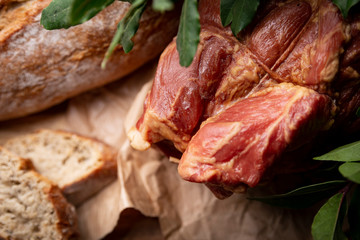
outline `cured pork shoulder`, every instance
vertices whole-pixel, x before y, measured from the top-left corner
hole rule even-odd
[[[226,192],[242,192],[248,187],[255,187],[261,180],[266,172],[285,152],[298,148],[311,141],[322,132],[327,131],[357,129],[360,124],[354,116],[357,109],[360,105],[359,77],[360,69],[360,25],[357,16],[351,18],[352,25],[345,21],[337,7],[329,0],[285,1],[268,1],[259,10],[253,24],[249,26],[235,38],[230,29],[222,27],[219,15],[219,1],[211,1],[201,0],[199,4],[201,28],[200,41],[196,55],[191,65],[186,68],[180,66],[175,40],[169,45],[160,58],[154,82],[144,105],[144,113],[129,134],[133,147],[143,150],[162,140],[170,140],[179,151],[183,153],[178,167],[179,173],[186,180],[203,183]]]

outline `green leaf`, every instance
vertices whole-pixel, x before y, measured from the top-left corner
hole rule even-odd
[[[172,10],[174,7],[174,0],[153,0],[152,3],[152,9],[156,11],[162,12]]]
[[[356,187],[352,196],[348,212],[348,220],[350,229],[349,232],[352,240],[360,240],[360,230],[359,226],[360,214],[360,186],[356,184]]]
[[[196,53],[198,44],[200,40],[200,19],[197,7],[197,0],[185,0],[183,4],[180,20],[179,28],[176,41],[177,49],[179,53],[180,65],[187,67],[191,64],[194,57]]]
[[[359,107],[356,112],[357,117],[360,117],[360,107]]]
[[[113,0],[73,0],[73,2],[70,9],[70,23],[73,25],[80,24],[90,19],[109,5],[115,1]]]
[[[114,50],[117,45],[122,45],[125,53],[128,53],[133,47],[132,37],[134,36],[139,26],[139,22],[142,14],[145,9],[148,0],[135,0],[128,11],[124,18],[120,21],[118,25],[117,30],[107,51],[104,59],[102,63],[102,68],[105,68],[107,62]]]
[[[236,35],[250,23],[255,15],[256,12],[259,5],[260,0],[221,0],[220,7],[220,15],[223,26],[225,27],[231,23],[231,29],[234,35]]]
[[[345,163],[340,166],[339,168],[339,172],[346,178],[353,182],[360,184],[360,163],[356,162],[348,162],[350,163]]]
[[[335,181],[330,181],[311,185],[302,187],[289,192],[288,193],[269,196],[259,197],[249,197],[249,199],[264,202],[271,205],[280,207],[289,208],[293,208],[297,209],[311,206],[316,203],[331,196],[345,186],[346,181],[340,180],[333,180]]]
[[[316,160],[340,161],[343,162],[360,161],[360,141],[358,141],[340,147],[325,154],[321,156],[313,158]]]
[[[64,28],[68,28],[82,23],[90,19],[110,4],[114,2],[114,0],[53,0],[48,7],[43,10],[40,22],[44,27],[45,29],[50,30]]]
[[[138,0],[133,3],[132,8],[130,11],[132,13],[130,18],[124,20],[124,33],[121,38],[120,43],[123,47],[125,52],[126,53],[130,52],[133,47],[132,37],[134,36],[138,29],[141,16],[145,9],[147,2],[147,0]]]
[[[225,27],[231,23],[233,19],[232,13],[232,9],[235,2],[234,0],[221,0],[220,7],[220,14],[222,25]]]
[[[259,5],[259,0],[235,0],[235,2],[232,9],[232,17],[233,19],[231,25],[231,29],[234,35],[236,35],[249,24],[250,24],[256,12]]]
[[[64,28],[68,28],[72,26],[72,24],[70,24],[69,19],[70,8],[73,2],[73,0],[53,0],[42,12],[40,23],[40,24],[44,26],[45,29],[50,30]]]
[[[323,205],[315,216],[312,225],[312,235],[314,240],[338,240],[347,239],[345,235],[342,230],[342,225],[346,210],[346,201],[343,201],[345,193],[338,193],[333,196]]]
[[[347,18],[348,14],[349,11],[351,7],[360,2],[360,0],[332,0],[335,5],[339,8],[344,18]]]

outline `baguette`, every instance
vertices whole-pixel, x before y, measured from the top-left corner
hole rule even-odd
[[[46,30],[40,24],[41,12],[52,0],[0,0],[0,66],[0,121],[23,116],[40,111],[63,101],[68,98],[118,79],[133,71],[148,61],[158,56],[176,34],[178,22],[178,11],[167,12],[163,14],[147,9],[141,18],[139,28],[134,38],[134,48],[126,55],[122,49],[118,47],[107,64],[106,69],[101,69],[101,62],[116,30],[118,22],[123,18],[130,6],[128,2],[116,1],[110,5],[96,16],[87,22],[67,29],[53,30]]]
[[[115,152],[111,147],[100,141],[73,133],[58,130],[42,129],[36,132],[16,137],[7,141],[4,145],[5,148],[23,158],[31,160],[35,168],[39,173],[58,185],[70,203],[75,205],[79,205],[91,196],[116,179],[117,175],[117,166]]]
[[[0,147],[0,239],[75,239],[78,237],[77,228],[77,221],[75,208],[66,201],[59,188],[33,170],[31,162],[21,158]]]

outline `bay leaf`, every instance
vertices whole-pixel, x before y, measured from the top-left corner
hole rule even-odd
[[[235,2],[234,0],[221,0],[220,5],[220,14],[222,25],[225,27],[231,23],[233,19],[232,13],[232,9]]]
[[[255,15],[256,12],[259,4],[259,0],[235,0],[235,2],[232,9],[232,18],[231,29],[234,35],[236,35],[250,23]]]
[[[83,23],[87,21],[93,17],[102,10],[109,5],[115,1],[113,0],[73,0],[73,2],[70,9],[69,19],[71,24],[74,25]]]
[[[187,67],[191,64],[196,53],[198,44],[200,40],[200,18],[199,13],[197,8],[198,4],[197,0],[184,0],[184,1],[180,18],[179,30],[177,35],[176,42],[177,49],[179,53],[180,63],[181,66]]]
[[[342,240],[347,239],[345,235],[342,230],[342,226],[345,215],[346,209],[346,201],[343,201],[345,193],[338,193],[333,196],[323,205],[315,216],[312,225],[311,229],[312,235],[314,240]]]
[[[40,23],[45,29],[50,30],[65,28],[66,29],[72,26],[72,25],[69,20],[70,8],[73,2],[73,0],[53,0],[42,12]]]
[[[350,203],[348,213],[348,220],[350,229],[349,232],[352,240],[360,240],[360,230],[359,226],[360,218],[360,185],[356,185]]]
[[[171,10],[174,8],[174,0],[153,0],[152,3],[152,9],[156,11],[163,12]]]
[[[345,186],[346,181],[340,180],[333,180],[335,181],[330,181],[301,187],[297,189],[291,191],[287,193],[268,196],[252,196],[248,197],[248,199],[260,201],[271,205],[280,207],[297,209],[302,208],[309,207],[318,202],[331,196]]]
[[[338,161],[344,162],[359,161],[360,161],[360,141],[356,141],[356,142],[351,143],[337,148],[323,155],[314,158],[314,160]]]
[[[339,172],[346,178],[355,183],[360,184],[360,163],[358,162],[348,162],[348,163],[341,164],[339,168]]]
[[[360,2],[360,0],[333,0],[333,3],[339,8],[341,12],[345,19],[346,18],[347,18],[349,10],[356,4]]]

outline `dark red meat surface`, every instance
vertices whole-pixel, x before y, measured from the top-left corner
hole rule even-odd
[[[230,29],[222,27],[219,15],[219,1],[211,1],[201,0],[199,6],[201,27],[200,42],[196,55],[191,65],[187,68],[180,66],[175,40],[169,45],[160,58],[152,88],[146,99],[143,115],[130,135],[134,147],[144,149],[159,141],[170,140],[179,151],[183,153],[179,165],[179,174],[186,180],[203,183],[216,188],[225,195],[229,192],[240,192],[249,187],[255,187],[262,179],[267,170],[284,154],[310,143],[321,133],[335,131],[360,131],[360,123],[355,114],[360,105],[360,16],[351,16],[347,22],[342,17],[339,10],[331,1],[323,0],[267,1],[260,9],[253,23],[235,38]]]

